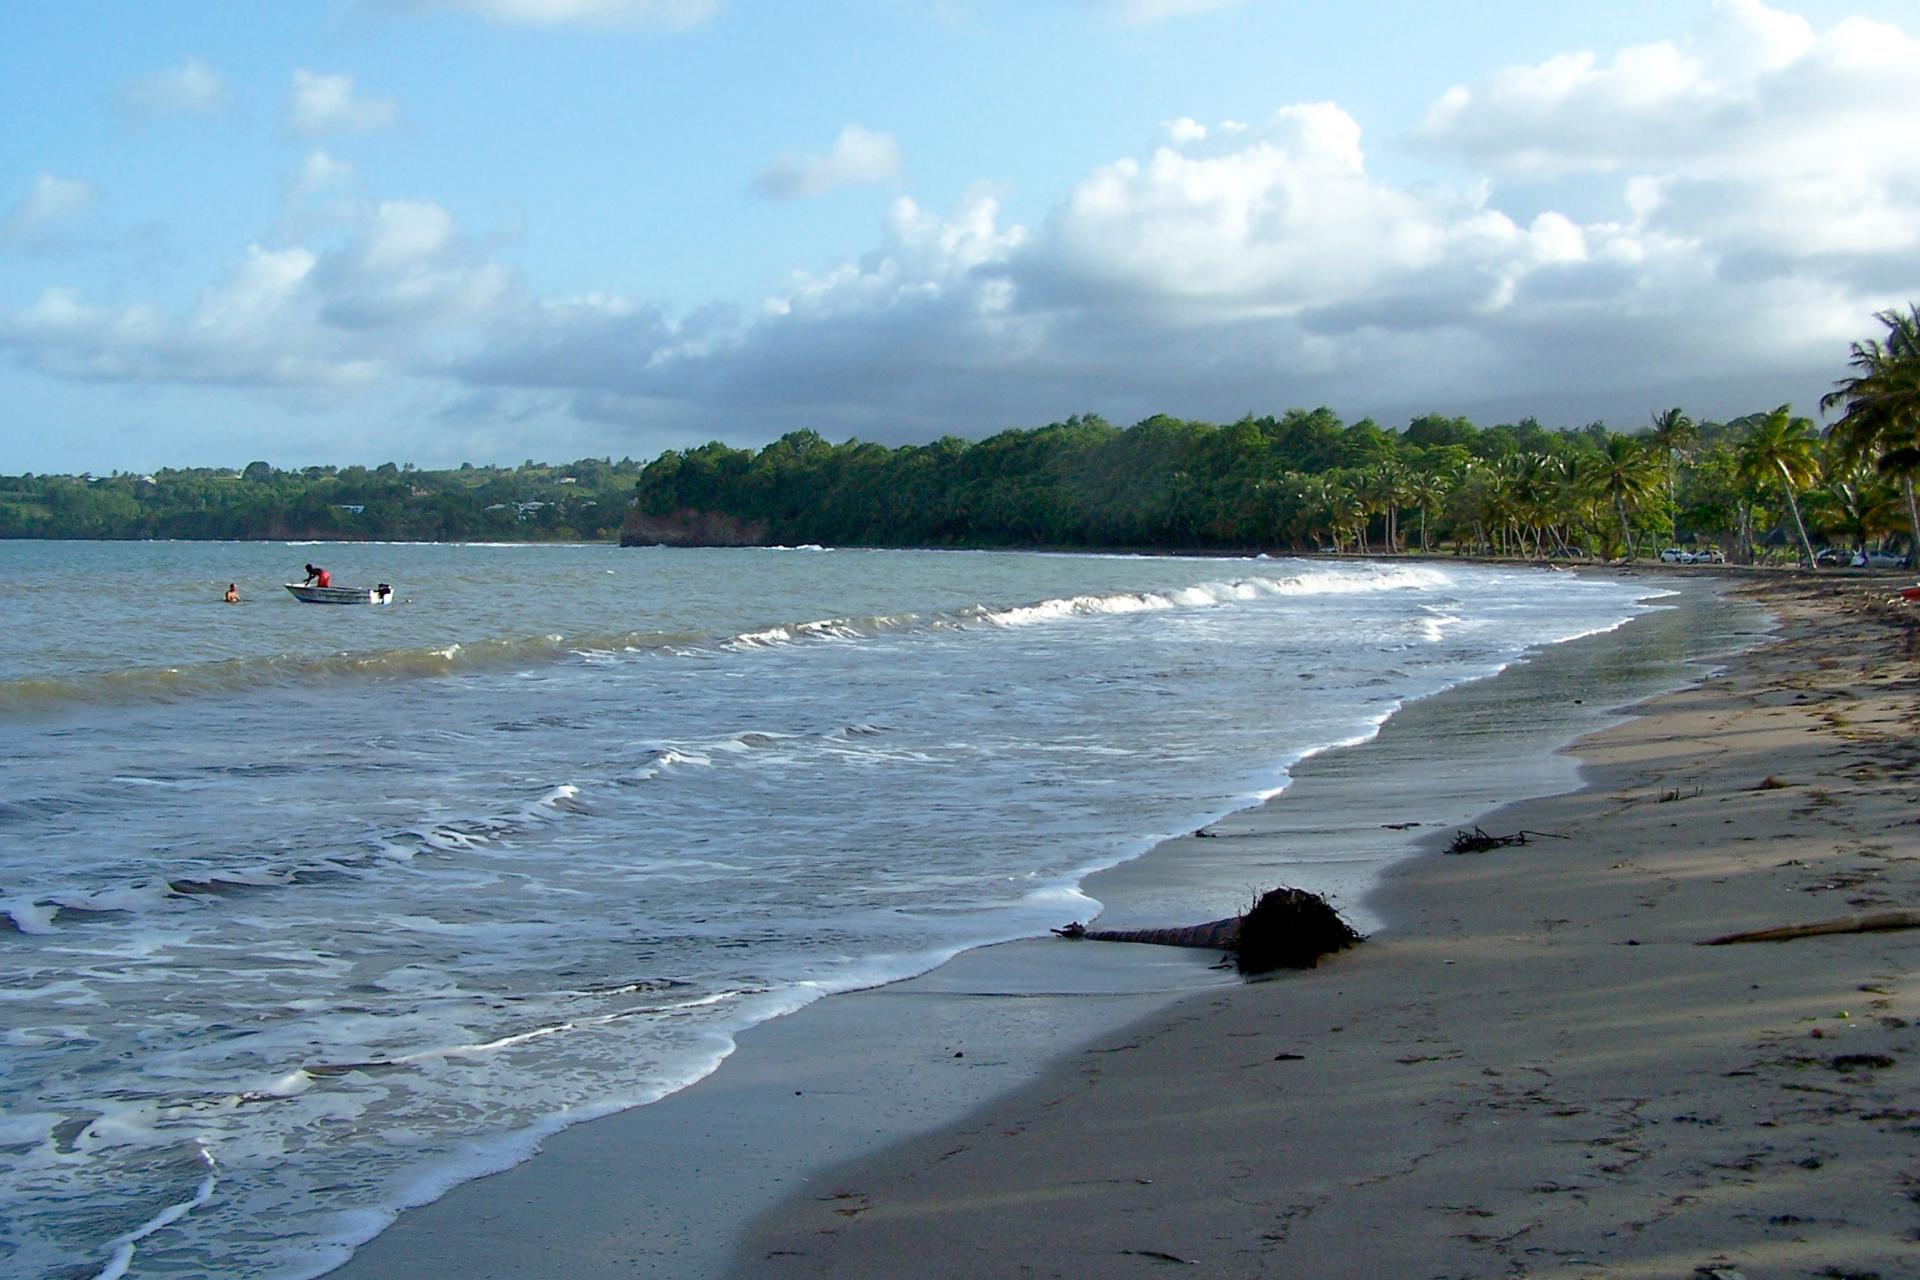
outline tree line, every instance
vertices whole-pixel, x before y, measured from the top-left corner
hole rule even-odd
[[[475,467],[430,471],[388,463],[373,468],[320,466],[284,471],[256,461],[239,470],[214,468],[165,469],[149,474],[0,476],[0,537],[119,539],[295,539],[467,541],[612,540],[627,512],[641,463],[588,458],[557,466],[528,460],[518,467]]]
[[[1740,562],[1789,557],[1813,564],[1819,547],[1909,542],[1917,525],[1913,482],[1920,469],[1920,307],[1878,315],[1887,335],[1852,345],[1851,372],[1821,404],[1842,413],[1826,433],[1786,404],[1725,420],[1697,422],[1679,407],[1658,411],[1639,429],[1618,432],[1601,423],[1550,430],[1532,419],[1482,429],[1464,418],[1428,414],[1393,432],[1368,419],[1346,425],[1329,408],[1301,409],[1221,425],[1157,415],[1122,430],[1092,414],[972,442],[955,437],[894,448],[857,440],[832,445],[814,431],[795,431],[755,452],[715,443],[662,454],[641,470],[633,530],[717,512],[769,542],[876,545],[1394,552],[1443,548],[1504,556],[1644,556],[1668,545],[1711,546]]]
[[[1920,306],[1877,314],[1885,334],[1852,344],[1847,374],[1820,403],[1839,415],[1825,432],[1784,404],[1725,420],[1695,420],[1676,406],[1625,432],[1600,423],[1551,430],[1533,419],[1482,428],[1462,417],[1426,414],[1393,431],[1367,419],[1348,424],[1326,407],[1217,424],[1156,415],[1122,430],[1092,414],[972,441],[955,437],[893,448],[856,439],[833,445],[812,430],[795,431],[754,452],[716,442],[637,463],[631,459],[424,471],[408,466],[158,470],[152,474],[0,476],[0,537],[129,539],[606,540],[626,531],[727,522],[741,540],[848,545],[1393,552],[1442,549],[1508,556],[1644,556],[1668,545],[1713,546],[1735,561],[1794,558],[1811,564],[1820,546],[1912,545],[1920,458]]]

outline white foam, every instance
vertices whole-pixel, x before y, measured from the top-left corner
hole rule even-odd
[[[62,1117],[52,1113],[36,1112],[11,1113],[0,1111],[0,1146],[11,1146],[42,1142],[50,1138],[53,1128]]]
[[[111,1256],[106,1266],[96,1275],[95,1280],[119,1280],[129,1271],[138,1241],[172,1224],[212,1199],[217,1183],[213,1157],[202,1148],[198,1154],[209,1170],[191,1198],[167,1207],[134,1230],[123,1235],[110,1243]]]
[[[36,902],[28,897],[0,898],[0,914],[5,914],[22,934],[50,934],[58,931],[54,919],[58,904]],[[0,990],[0,998],[6,998],[8,993]]]

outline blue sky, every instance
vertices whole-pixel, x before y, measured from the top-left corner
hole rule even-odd
[[[0,76],[0,472],[146,470],[163,465],[509,462],[652,454],[714,438],[752,446],[799,427],[896,443],[1030,426],[1091,410],[1123,424],[1155,412],[1218,420],[1320,404],[1396,426],[1420,411],[1635,426],[1669,403],[1721,418],[1788,401],[1810,413],[1879,309],[1920,297],[1920,10],[1906,3],[1356,3],[1335,7],[1243,0],[354,0],[155,4],[13,1]]]

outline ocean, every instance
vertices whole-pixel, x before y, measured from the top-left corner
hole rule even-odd
[[[1281,791],[1302,759],[1370,736],[1405,703],[1499,672],[1537,647],[1605,631],[1660,605],[1646,581],[1432,561],[1366,561],[791,549],[679,550],[586,546],[0,543],[0,896],[0,1271],[19,1277],[223,1276],[287,1280],[327,1271],[408,1204],[521,1159],[557,1128],[663,1097],[714,1070],[742,1030],[831,994],[924,972],[961,951],[1097,915],[1084,878]],[[280,587],[312,559],[343,585],[394,584],[387,607],[301,606]],[[1356,917],[1375,868],[1303,862],[1289,881],[1330,895]],[[1245,907],[1247,881],[1228,867],[1196,891],[1215,916]]]

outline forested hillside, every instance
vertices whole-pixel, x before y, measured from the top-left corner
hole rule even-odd
[[[871,545],[1391,551],[1440,547],[1512,555],[1655,553],[1670,542],[1719,548],[1739,560],[1777,554],[1812,559],[1815,542],[1858,546],[1908,531],[1899,472],[1876,466],[1876,451],[1824,440],[1812,423],[1783,406],[1728,422],[1699,424],[1672,408],[1630,434],[1598,424],[1552,431],[1531,420],[1483,429],[1462,418],[1425,416],[1394,432],[1365,420],[1347,425],[1325,407],[1217,425],[1158,416],[1121,430],[1092,415],[972,442],[954,438],[892,449],[854,440],[835,446],[811,431],[794,432],[756,452],[716,444],[661,455],[641,472],[629,541],[702,541],[697,530],[723,515],[736,535],[711,540]]]
[[[425,471],[390,463],[377,467],[316,467],[282,472],[258,461],[240,471],[204,468],[106,476],[0,476],[0,537],[127,539],[300,539],[470,541],[609,540],[616,536],[629,505],[640,464],[631,460],[585,459],[556,467],[530,461],[513,468],[463,466],[457,470]]]

